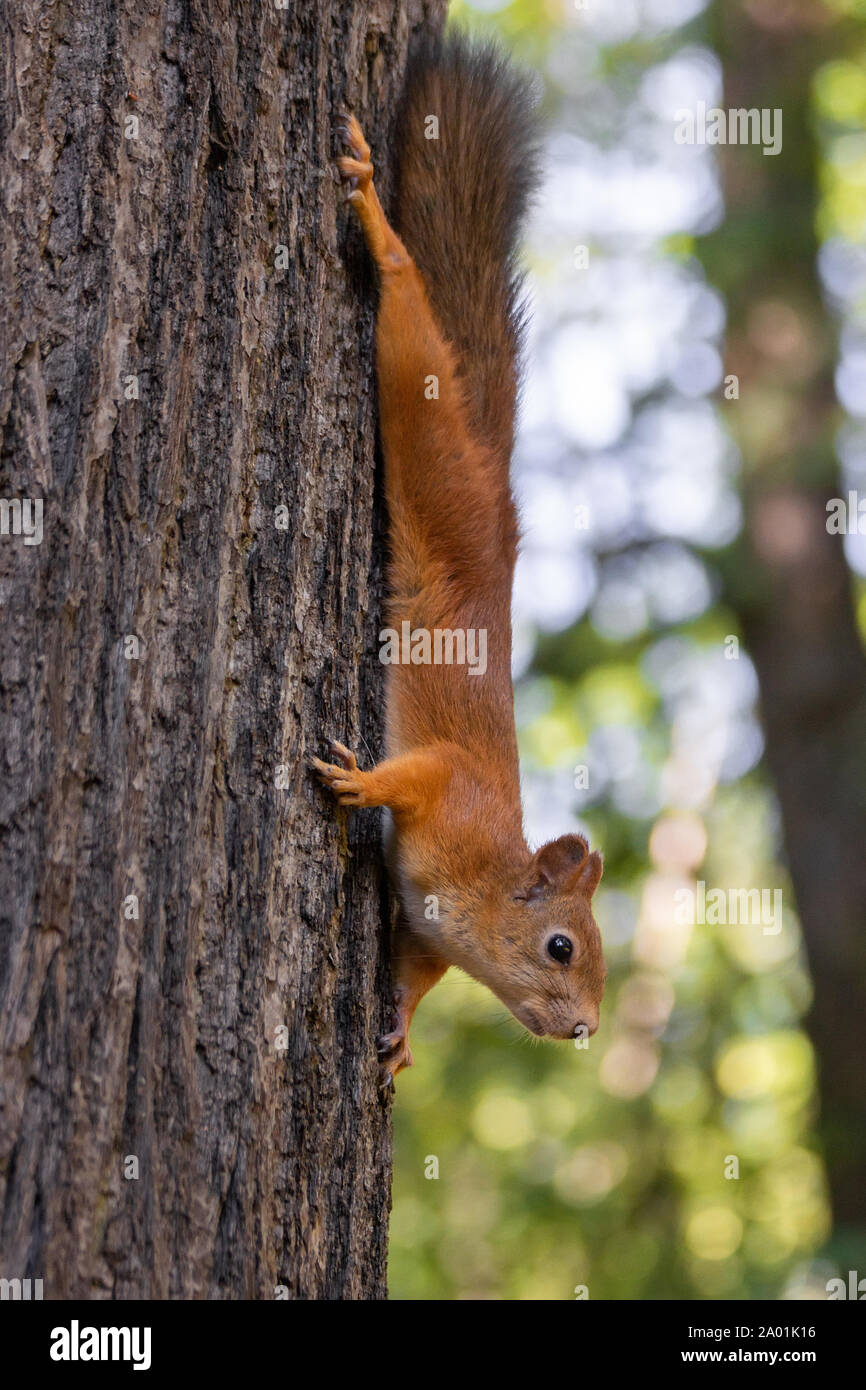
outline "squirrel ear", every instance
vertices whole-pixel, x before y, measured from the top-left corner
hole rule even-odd
[[[533,899],[546,892],[564,890],[588,858],[588,844],[584,837],[576,834],[568,834],[546,844],[535,853],[530,864],[527,879],[527,898]]]
[[[591,899],[598,886],[603,874],[603,860],[601,855],[597,850],[587,856],[576,877],[572,886],[584,894],[589,901]]]

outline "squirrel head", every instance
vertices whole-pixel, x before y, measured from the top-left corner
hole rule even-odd
[[[596,1032],[606,973],[600,934],[591,910],[591,900],[603,873],[601,854],[591,851],[584,837],[570,833],[546,844],[533,854],[528,867],[506,902],[498,904],[495,959],[490,961],[486,980],[520,1023],[535,1035],[564,1039]]]

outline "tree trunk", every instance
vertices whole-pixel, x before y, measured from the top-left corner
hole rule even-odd
[[[801,532],[796,554],[767,557],[774,599],[765,611],[757,608],[745,615],[744,631],[759,677],[769,766],[778,792],[788,858],[814,984],[814,1002],[808,1021],[820,1068],[821,1128],[836,1223],[842,1228],[866,1229],[866,1014],[862,1005],[866,968],[866,664],[850,599],[851,583],[839,536],[827,534],[823,498],[795,496],[765,501],[753,508],[754,530],[759,530],[762,512],[786,508],[782,525]]]
[[[816,0],[782,12],[773,6],[735,7],[717,1],[713,10],[716,45],[725,66],[725,107],[783,110],[783,151],[768,157],[755,145],[722,151],[728,213],[724,229],[704,245],[708,274],[727,295],[730,321],[727,370],[739,375],[741,401],[726,408],[743,445],[747,535],[727,560],[726,598],[737,608],[759,679],[768,763],[778,793],[788,860],[816,993],[809,1024],[820,1066],[821,1129],[837,1226],[866,1229],[866,1013],[861,1005],[866,962],[866,666],[842,536],[827,534],[826,499],[841,495],[833,444],[838,417],[832,382],[835,350],[816,272],[815,204],[819,163],[809,102],[811,81],[822,63],[844,51],[851,34]]]
[[[381,160],[413,29],[441,21],[442,0],[320,0],[115,3],[40,6],[10,0],[2,35],[5,87],[0,135],[0,188],[4,199],[0,499],[44,499],[42,537],[0,536],[3,625],[0,670],[4,740],[0,808],[0,1276],[43,1278],[45,1298],[274,1298],[383,1298],[390,1171],[389,1105],[377,1092],[375,1036],[385,1019],[387,899],[374,818],[337,813],[305,764],[333,736],[380,752],[380,690],[375,638],[381,589],[382,511],[374,485],[373,280],[357,231],[349,230],[334,169],[336,117],[344,101],[358,113]]]

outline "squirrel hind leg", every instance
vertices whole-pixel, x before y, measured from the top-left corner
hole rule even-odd
[[[355,116],[347,115],[342,118],[339,133],[351,154],[339,157],[337,163],[341,175],[351,183],[348,198],[362,226],[369,249],[382,274],[411,264],[410,258],[402,242],[387,221],[373,182],[374,167],[370,159],[370,148]]]

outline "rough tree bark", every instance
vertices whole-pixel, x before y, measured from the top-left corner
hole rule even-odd
[[[291,1297],[382,1298],[391,1157],[388,1102],[378,1096],[374,1037],[384,1019],[386,897],[373,818],[339,816],[304,768],[329,735],[379,750],[377,634],[382,518],[374,481],[373,281],[334,176],[335,114],[348,101],[382,150],[413,29],[441,21],[442,0],[289,0],[286,10],[258,0],[87,0],[75,5],[10,0],[4,16],[0,195],[4,206],[0,498],[44,498],[43,542],[0,536],[2,753],[0,792],[0,1276],[43,1278],[45,1297],[268,1298],[283,1284]]]
[[[818,157],[809,101],[811,82],[821,64],[845,51],[851,36],[833,11],[815,0],[796,6],[731,6],[717,2],[712,11],[715,43],[725,65],[725,107],[782,109],[783,151],[767,158],[755,145],[722,151],[728,214],[723,230],[705,244],[704,263],[729,300],[728,370],[740,377],[741,400],[729,416],[739,433],[744,457],[747,534],[727,564],[727,598],[738,611],[759,679],[768,763],[778,793],[787,852],[814,983],[814,1003],[808,1022],[820,1066],[821,1128],[836,1221],[839,1228],[866,1230],[866,1013],[861,1006],[866,957],[866,666],[842,536],[827,534],[826,500],[841,495],[833,438],[839,419],[832,382],[836,350],[817,276],[815,222]]]

